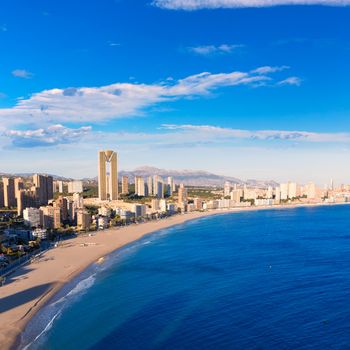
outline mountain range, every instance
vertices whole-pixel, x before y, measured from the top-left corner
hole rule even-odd
[[[205,171],[187,170],[169,170],[148,166],[143,166],[131,171],[123,170],[119,172],[119,176],[128,176],[130,182],[133,182],[135,176],[141,176],[145,178],[149,176],[158,175],[165,179],[169,176],[172,176],[177,184],[183,183],[188,186],[212,186],[223,187],[225,181],[242,185],[245,184],[251,187],[257,187],[278,186],[278,183],[272,180],[267,181],[251,179],[245,181],[234,177],[219,175]],[[7,176],[17,176],[26,178],[31,176],[35,173],[19,173],[15,174],[3,173],[0,172],[0,177]],[[66,177],[49,174],[56,180],[68,181],[72,179]],[[97,181],[97,177],[93,178],[85,178],[81,180],[88,182]]]
[[[159,175],[165,179],[167,176],[172,176],[176,184],[183,183],[188,186],[214,186],[223,187],[225,181],[229,181],[233,184],[246,184],[252,187],[257,187],[278,186],[278,183],[272,180],[268,181],[263,181],[251,179],[244,181],[235,177],[225,176],[219,175],[204,171],[186,170],[169,170],[161,169],[154,167],[146,166],[137,168],[132,171],[121,171],[119,176],[127,176],[133,181],[134,176],[139,176],[146,177],[155,175]]]

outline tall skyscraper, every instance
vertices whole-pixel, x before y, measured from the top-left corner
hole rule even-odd
[[[184,208],[186,207],[187,203],[187,198],[188,200],[187,194],[187,190],[182,183],[180,186],[178,190],[178,206],[183,209]]]
[[[173,177],[168,177],[167,180],[167,191],[166,191],[169,196],[171,196],[174,190],[174,188],[175,186]]]
[[[289,187],[288,183],[284,183],[280,185],[280,199],[283,200],[287,200],[288,198],[289,191]]]
[[[58,192],[62,193],[64,192],[63,185],[63,181],[58,180],[54,180],[56,181],[53,181],[53,192]]]
[[[20,217],[23,213],[23,210],[30,207],[37,207],[38,205],[38,198],[36,192],[22,189],[18,192],[16,200],[17,202],[17,213]]]
[[[39,174],[34,174],[33,177],[34,188],[33,189],[36,193],[39,201],[39,205],[45,205],[47,204],[49,200],[53,199],[53,180],[52,176],[43,175]]]
[[[124,194],[128,194],[129,193],[129,189],[128,176],[122,176],[122,192],[120,193]]]
[[[227,181],[226,181],[224,185],[224,195],[225,197],[230,196],[231,188],[231,183]]]
[[[63,222],[67,220],[68,220],[68,202],[66,197],[60,196],[55,200],[55,201],[53,206],[56,207],[60,208],[61,221]]]
[[[145,196],[145,185],[143,177],[139,176],[136,176],[135,179],[135,194],[137,194],[139,196]]]
[[[278,204],[280,203],[281,199],[281,189],[280,187],[276,187],[275,192],[275,203]]]
[[[154,194],[153,183],[153,179],[150,175],[147,179],[147,186],[148,192],[148,196],[152,196]]]
[[[4,207],[4,195],[3,184],[1,180],[0,185],[0,208]]]
[[[16,207],[17,203],[16,204],[15,190],[14,179],[12,178],[3,177],[3,181],[4,201],[4,206],[7,207]]]
[[[161,177],[157,175],[156,174],[153,178],[153,195],[157,197],[158,198],[164,198],[164,190],[163,181]]]
[[[117,153],[111,150],[106,150],[104,151],[99,151],[98,177],[99,199],[102,200],[118,200],[118,182],[117,157]],[[109,164],[109,177],[107,181],[107,164]]]
[[[15,196],[17,204],[17,209],[18,207],[18,200],[20,193],[20,191],[24,189],[24,184],[22,178],[15,178],[14,180],[15,192]]]

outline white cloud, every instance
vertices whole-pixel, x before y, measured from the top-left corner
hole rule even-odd
[[[67,128],[59,124],[55,125],[52,125],[46,128],[42,128],[34,130],[10,130],[3,133],[3,136],[8,138],[11,142],[13,146],[22,148],[26,148],[55,146],[61,144],[68,144],[73,143],[79,141],[84,136],[90,133],[91,129],[89,126],[76,129]]]
[[[122,46],[120,45],[122,44],[118,43],[112,41],[108,41],[108,45],[112,47],[113,47]]]
[[[262,66],[264,67],[260,67],[252,71],[252,73],[261,74],[268,74],[282,71],[291,68],[288,66]]]
[[[209,95],[213,91],[221,87],[243,85],[254,86],[273,79],[267,74],[284,69],[276,67],[264,67],[250,72],[236,72],[214,74],[207,72],[194,75],[178,80],[168,80],[155,84],[122,83],[118,83],[100,87],[88,87],[44,90],[26,99],[19,99],[14,107],[0,109],[0,122],[6,125],[27,124],[36,124],[41,126],[46,123],[85,122],[98,122],[142,114],[144,109],[165,101],[173,101],[179,99]],[[266,75],[260,70],[266,71]]]
[[[225,128],[208,125],[182,125],[164,124],[161,129],[173,131],[185,135],[191,135],[192,140],[202,141],[223,142],[242,139],[242,140],[279,141],[294,141],[318,143],[350,143],[350,134],[346,133],[322,133],[303,131],[268,130],[248,130]]]
[[[281,86],[285,85],[289,85],[300,86],[302,82],[302,80],[298,77],[290,77],[288,78],[283,80],[277,83],[277,85],[281,85]]]
[[[217,46],[213,45],[208,45],[189,47],[187,50],[196,54],[205,56],[209,55],[222,54],[229,54],[240,48],[244,47],[244,45],[243,45],[222,44]]]
[[[154,0],[153,5],[161,8],[175,10],[192,10],[207,9],[230,8],[268,7],[286,5],[313,5],[336,6],[346,6],[350,5],[350,0]]]
[[[30,72],[26,70],[22,69],[15,69],[17,70],[13,70],[12,73],[13,76],[26,79],[29,79],[33,77],[33,74]]]

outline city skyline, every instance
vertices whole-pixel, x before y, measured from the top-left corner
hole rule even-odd
[[[41,172],[76,178],[97,176],[95,162],[91,156],[99,149],[118,149],[120,169],[132,169],[145,165],[166,169],[194,169],[245,179],[307,182],[328,183],[331,177],[337,183],[346,183],[350,176],[349,156],[350,130],[347,120],[350,109],[347,88],[350,72],[347,63],[350,57],[347,20],[350,10],[349,6],[280,6],[266,7],[267,1],[255,1],[257,8],[249,8],[247,1],[145,1],[74,2],[62,1],[59,5],[38,1],[34,7],[17,0],[4,4],[0,24],[0,41],[4,50],[0,89],[0,133],[1,171],[7,173]],[[348,1],[297,1],[298,4],[349,5]],[[272,1],[270,5],[291,4],[287,1]],[[314,23],[310,29],[310,15]]]

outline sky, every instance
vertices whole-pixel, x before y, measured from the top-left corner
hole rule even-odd
[[[350,183],[350,100],[349,96],[350,66],[350,0],[63,0],[59,1],[35,0],[1,0],[0,9],[0,172],[42,172],[77,178],[97,176],[97,150],[110,149],[118,151],[120,169],[129,170],[146,165],[166,169],[206,170],[218,174],[247,179],[328,183],[332,177],[336,183]]]

